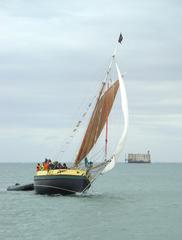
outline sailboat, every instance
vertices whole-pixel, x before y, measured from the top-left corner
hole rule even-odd
[[[82,139],[81,143],[71,167],[68,169],[58,169],[44,170],[38,171],[34,177],[34,188],[36,193],[41,194],[59,194],[63,195],[79,193],[83,193],[90,188],[92,184],[98,176],[112,170],[121,153],[126,139],[128,127],[128,104],[125,86],[123,79],[123,76],[120,71],[116,61],[116,54],[118,47],[121,43],[123,39],[122,34],[120,35],[113,54],[105,78],[100,87],[94,107],[86,129]],[[89,153],[97,144],[98,140],[105,126],[106,128],[105,148],[107,153],[107,138],[108,118],[109,116],[118,91],[120,92],[120,100],[121,108],[123,115],[123,124],[124,124],[119,140],[113,153],[108,157],[106,153],[103,157],[102,162],[88,162],[87,157]],[[115,81],[111,82],[109,78],[110,73],[113,66],[117,67],[116,68],[117,77]],[[83,162],[86,164],[83,167]]]

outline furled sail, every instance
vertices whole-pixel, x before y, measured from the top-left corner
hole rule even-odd
[[[115,62],[118,75],[119,83],[120,87],[121,103],[123,115],[124,121],[124,127],[120,138],[118,142],[117,146],[113,155],[106,166],[103,171],[103,173],[110,171],[115,165],[116,160],[117,161],[122,150],[126,139],[128,128],[128,103],[125,86],[124,82],[119,69],[117,63],[116,64]]]
[[[117,91],[119,87],[119,80],[117,80],[107,89],[103,95],[101,93],[103,92],[100,92],[98,101],[97,102],[93,112],[84,137],[77,155],[75,161],[75,165],[78,165],[83,158],[88,154],[93,147],[99,137],[106,122],[112,107]]]

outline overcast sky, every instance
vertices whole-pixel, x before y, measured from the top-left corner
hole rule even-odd
[[[77,108],[92,97],[97,89],[97,83],[103,79],[116,41],[121,31],[124,38],[123,43],[119,50],[117,58],[121,71],[126,72],[125,79],[128,95],[130,119],[129,132],[125,148],[120,160],[124,162],[124,154],[130,152],[144,152],[151,149],[153,162],[182,162],[180,150],[182,145],[182,19],[182,0],[137,0],[133,1],[113,0],[72,1],[48,0],[0,0],[0,156],[0,162],[32,162],[39,161],[53,152],[57,152],[62,141],[69,134],[77,119]],[[116,119],[115,128],[120,121]]]

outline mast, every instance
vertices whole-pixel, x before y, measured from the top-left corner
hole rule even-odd
[[[107,172],[111,170],[115,165],[116,161],[117,161],[122,150],[123,149],[127,134],[128,128],[128,103],[125,86],[122,75],[121,74],[118,66],[116,62],[115,63],[115,64],[118,76],[120,86],[121,104],[123,114],[124,122],[124,127],[117,145],[115,150],[111,158],[108,162],[106,166],[102,172]],[[123,40],[122,35],[120,35],[118,42],[120,42]],[[120,39],[121,41],[119,41]]]
[[[107,116],[106,122],[106,126],[105,139],[105,161],[107,159],[108,145],[108,118]],[[107,88],[109,88],[109,82],[107,85]],[[107,103],[106,102],[106,104],[107,104]]]

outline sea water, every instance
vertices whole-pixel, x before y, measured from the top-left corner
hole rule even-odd
[[[63,240],[67,239],[74,240],[86,239],[90,240],[117,240],[121,239],[126,240],[182,240],[182,164],[124,164],[118,163],[113,171],[103,176],[99,177],[87,194],[72,196],[48,196],[36,195],[33,191],[29,192],[10,192],[6,191],[7,187],[17,182],[22,183],[29,183],[33,181],[33,176],[35,172],[35,164],[0,164],[0,239],[5,240]]]

